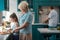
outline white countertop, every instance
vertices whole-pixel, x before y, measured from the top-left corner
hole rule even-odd
[[[44,28],[37,28],[37,30],[41,33],[60,33],[60,30],[55,29],[57,28],[52,29]]]
[[[4,35],[0,35],[0,40],[6,40],[6,38],[10,35],[8,34]]]
[[[6,40],[6,38],[10,35],[8,34],[2,34],[0,33],[0,40]],[[0,26],[0,32],[3,32],[2,31],[2,26]],[[6,33],[9,28],[5,28],[6,30],[5,29]]]

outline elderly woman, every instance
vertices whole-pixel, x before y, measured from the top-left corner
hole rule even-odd
[[[19,25],[21,25],[17,28],[16,29],[15,31],[20,30],[20,40],[32,40],[32,17],[33,19],[32,14],[29,10],[28,3],[26,1],[22,1],[18,6],[18,7],[21,11],[21,15],[22,14],[19,18]]]

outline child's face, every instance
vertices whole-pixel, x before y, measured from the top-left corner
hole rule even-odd
[[[10,22],[14,22],[14,19],[12,18],[10,18]]]

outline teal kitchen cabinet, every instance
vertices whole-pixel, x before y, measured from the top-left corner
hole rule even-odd
[[[4,0],[0,0],[0,11],[4,10]]]
[[[38,32],[37,28],[46,28],[47,26],[47,24],[40,24],[36,23],[38,24],[33,24],[32,27],[32,40],[44,40],[43,34],[42,36],[39,31]]]
[[[32,40],[45,40],[43,36],[44,35],[40,35],[42,34],[36,29],[39,28],[45,28],[49,26],[46,24],[42,24],[36,23],[38,24],[33,24],[32,27]],[[60,37],[57,37],[55,38],[60,40]],[[57,25],[60,27],[60,24]]]

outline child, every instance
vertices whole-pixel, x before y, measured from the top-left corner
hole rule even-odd
[[[18,28],[18,19],[15,13],[14,13],[10,15],[10,19],[11,25],[10,23],[11,27],[9,30],[10,33],[13,33],[11,34],[10,35],[7,39],[7,40],[11,39],[12,36],[13,38],[13,40],[19,40],[18,32],[18,30],[15,34],[14,31],[16,28],[17,26]]]

